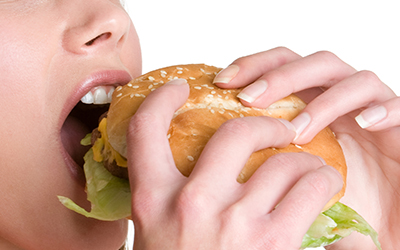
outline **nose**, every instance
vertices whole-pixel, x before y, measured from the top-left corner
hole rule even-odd
[[[71,9],[67,17],[67,26],[63,38],[63,45],[64,49],[70,52],[78,54],[85,54],[100,50],[113,50],[121,48],[131,25],[131,21],[128,15],[121,5],[117,4],[116,1],[102,0],[93,0],[77,1],[69,0],[70,6]]]

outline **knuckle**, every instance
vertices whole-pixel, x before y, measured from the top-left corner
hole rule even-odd
[[[326,197],[330,192],[330,188],[331,184],[330,183],[330,179],[327,175],[320,171],[313,171],[306,175],[305,180],[307,183],[311,191],[310,194],[314,194],[319,197]]]
[[[288,165],[296,165],[297,161],[296,161],[295,157],[291,157],[298,153],[279,153],[281,154],[277,154],[270,157],[269,160],[273,165],[285,166]]]
[[[299,58],[300,56],[293,51],[288,48],[283,46],[280,46],[273,49],[272,50],[276,52],[279,56],[280,55],[278,58],[280,61],[279,65],[283,65],[291,61]]]
[[[382,84],[379,78],[374,72],[367,70],[362,70],[357,73],[357,75],[360,79],[363,85],[367,84],[373,88],[377,87]]]
[[[268,160],[269,165],[272,166],[277,166],[275,167],[280,169],[278,170],[283,173],[285,175],[296,173],[300,173],[301,172],[299,168],[301,167],[299,163],[298,154],[300,153],[280,153],[270,157]]]
[[[245,214],[245,208],[239,203],[234,203],[234,204],[225,209],[223,213],[222,214],[221,218],[225,225],[230,224],[240,218],[243,218],[243,214]]]
[[[329,51],[323,50],[317,52],[313,55],[323,58],[328,61],[341,61],[341,59],[335,54]]]
[[[206,194],[201,190],[201,188],[195,186],[195,185],[188,184],[184,187],[183,187],[176,200],[176,202],[175,206],[178,213],[182,215],[194,216],[198,216],[205,211],[206,206],[207,208],[207,203],[208,203]]]
[[[232,119],[227,121],[223,124],[221,125],[220,130],[221,131],[224,133],[231,135],[238,135],[246,137],[252,133],[252,130],[250,125],[245,118],[238,118],[236,119]]]

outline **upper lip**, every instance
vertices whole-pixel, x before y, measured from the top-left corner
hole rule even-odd
[[[75,89],[72,94],[68,99],[63,109],[61,114],[59,127],[61,128],[65,120],[74,107],[75,107],[83,96],[89,92],[92,88],[100,86],[118,86],[123,85],[129,82],[133,78],[127,71],[123,70],[105,70],[103,71],[99,71],[91,74],[80,82]]]

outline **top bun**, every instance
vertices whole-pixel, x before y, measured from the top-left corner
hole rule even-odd
[[[118,87],[113,94],[113,99],[108,113],[107,132],[111,146],[122,156],[126,157],[126,135],[130,120],[147,95],[160,86],[173,79],[179,78],[186,79],[190,87],[190,95],[187,101],[176,113],[172,121],[168,135],[173,156],[177,167],[183,175],[188,176],[191,172],[201,152],[205,145],[221,124],[230,119],[247,116],[268,116],[276,118],[282,118],[290,121],[299,114],[306,105],[301,99],[293,94],[273,104],[265,109],[251,108],[243,106],[237,96],[241,89],[221,89],[213,84],[213,79],[221,69],[216,67],[199,64],[180,65],[163,68],[148,73],[133,80],[125,86]],[[330,165],[334,167],[342,174],[344,182],[342,190],[331,199],[324,209],[328,209],[344,195],[347,171],[345,160],[342,150],[333,133],[329,128],[325,128],[309,143],[301,146],[292,144],[283,149],[269,148],[253,153],[237,179],[241,183],[247,181],[260,165],[270,156],[284,152],[307,152],[322,157]]]

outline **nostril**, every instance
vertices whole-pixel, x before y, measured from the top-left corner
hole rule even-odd
[[[101,40],[106,40],[111,37],[111,33],[109,32],[105,32],[107,33],[103,33],[91,40],[85,43],[86,46],[91,46],[96,42],[103,41]]]

